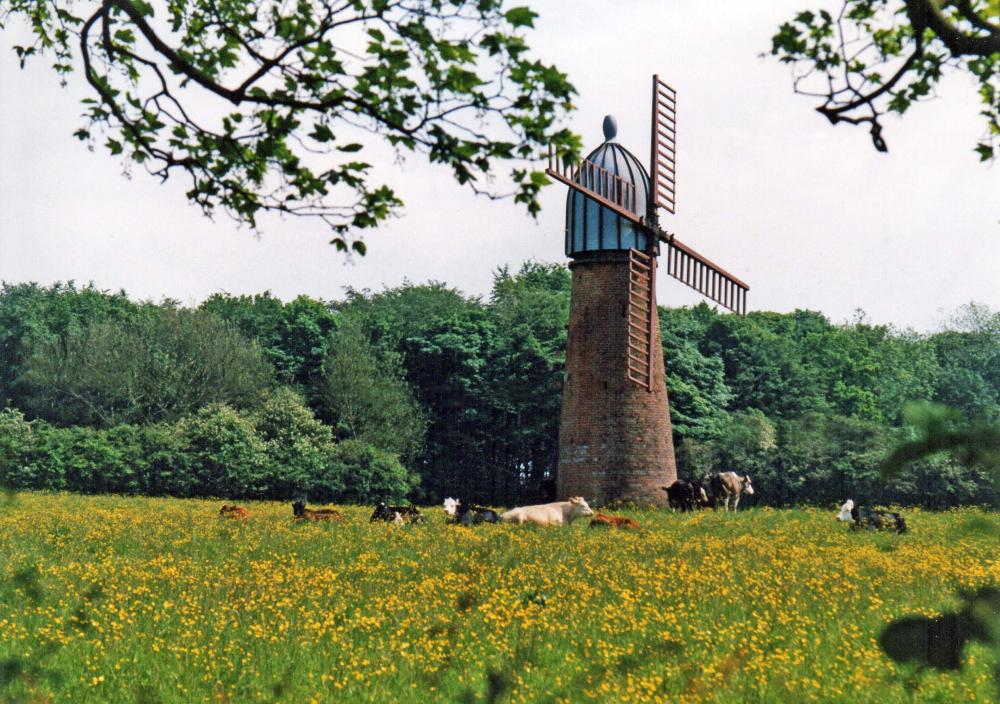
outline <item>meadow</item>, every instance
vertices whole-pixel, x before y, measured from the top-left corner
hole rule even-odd
[[[468,702],[489,701],[536,702],[922,702],[997,701],[992,675],[997,654],[978,643],[966,647],[966,665],[959,673],[919,672],[893,664],[880,651],[875,638],[885,623],[909,613],[932,615],[956,606],[958,588],[1000,583],[1000,515],[972,509],[936,513],[908,510],[909,535],[852,533],[827,509],[751,509],[738,514],[626,511],[643,525],[636,533],[589,530],[584,521],[563,529],[488,525],[473,529],[446,525],[441,509],[429,509],[426,526],[369,525],[370,507],[338,507],[348,516],[347,524],[296,524],[289,504],[247,502],[249,521],[220,520],[217,501],[19,493],[0,500],[0,701],[139,702]]]

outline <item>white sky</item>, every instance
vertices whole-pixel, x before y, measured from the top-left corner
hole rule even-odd
[[[542,15],[529,41],[541,57],[567,71],[580,93],[571,127],[584,136],[587,151],[600,143],[603,114],[617,115],[620,143],[647,159],[650,74],[658,73],[679,91],[679,215],[661,219],[679,238],[751,284],[750,310],[818,309],[839,323],[862,307],[873,321],[931,330],[952,310],[972,299],[1000,309],[1000,168],[980,166],[972,149],[982,130],[973,83],[962,75],[943,83],[939,100],[915,107],[904,120],[886,119],[889,155],[875,153],[865,128],[832,127],[813,110],[816,101],[793,95],[787,67],[759,57],[779,23],[824,0],[773,0],[767,3],[699,0],[609,2],[534,0],[529,4]],[[544,210],[536,224],[514,203],[487,201],[456,185],[447,171],[416,154],[398,166],[380,149],[376,176],[393,185],[407,204],[403,217],[366,236],[370,254],[349,263],[327,243],[331,236],[317,223],[266,218],[259,239],[221,214],[212,223],[186,201],[182,179],[163,185],[137,168],[131,180],[122,177],[122,165],[101,149],[91,154],[71,133],[81,125],[82,78],[77,74],[65,90],[43,59],[20,71],[12,49],[15,31],[0,34],[0,279],[8,282],[74,280],[157,300],[165,296],[194,304],[215,291],[340,298],[344,287],[379,289],[409,281],[441,280],[469,294],[488,294],[496,267],[507,263],[515,270],[524,260],[563,261],[564,186],[554,184],[543,196]],[[700,296],[674,281],[661,276],[657,296],[663,305],[694,304]]]

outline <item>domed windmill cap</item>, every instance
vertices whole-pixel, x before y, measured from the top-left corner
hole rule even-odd
[[[647,230],[637,225],[632,218],[625,218],[588,195],[593,194],[606,198],[615,193],[622,193],[627,186],[631,199],[629,213],[646,213],[650,187],[649,176],[639,159],[616,141],[617,123],[613,116],[607,114],[603,123],[605,141],[585,157],[584,163],[593,166],[578,169],[573,178],[582,187],[569,189],[566,204],[566,255],[572,258],[600,251],[617,251],[633,249],[648,251]]]
[[[605,115],[603,122],[603,131],[606,142],[613,141],[617,135],[618,128],[616,119],[611,115]]]

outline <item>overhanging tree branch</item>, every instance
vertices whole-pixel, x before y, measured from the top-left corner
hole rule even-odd
[[[192,181],[187,197],[210,215],[219,208],[252,227],[261,211],[315,218],[331,227],[337,247],[365,251],[357,232],[380,224],[402,204],[390,187],[373,182],[373,166],[356,156],[368,145],[349,139],[358,129],[389,142],[400,153],[418,151],[449,168],[458,182],[495,197],[507,189],[534,214],[539,210],[540,170],[533,165],[551,143],[561,152],[579,150],[579,139],[557,125],[571,108],[574,90],[562,72],[530,57],[523,34],[535,17],[526,7],[503,9],[501,0],[402,1],[376,0],[231,3],[201,0],[163,5],[124,0],[52,1],[40,12],[31,0],[10,0],[0,12],[0,23],[21,17],[38,38],[33,46],[17,48],[22,59],[52,51],[64,77],[79,64],[96,99],[87,99],[86,123],[76,136],[91,142],[102,135],[110,152],[142,165],[164,181],[179,167]],[[511,162],[510,187],[494,186],[497,164]],[[199,88],[215,101],[213,109],[190,99]]]
[[[988,19],[988,0],[845,0],[837,19],[824,10],[800,12],[791,22],[783,23],[772,39],[772,54],[793,67],[793,88],[796,93],[823,98],[816,110],[832,123],[869,124],[874,146],[880,151],[888,151],[882,135],[882,117],[888,112],[902,115],[914,104],[934,97],[935,87],[947,70],[968,72],[977,80],[987,127],[975,150],[983,161],[993,159],[1000,150],[1000,27]]]

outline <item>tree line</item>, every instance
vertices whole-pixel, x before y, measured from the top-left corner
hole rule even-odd
[[[489,298],[468,297],[442,283],[410,284],[377,292],[349,290],[341,301],[323,301],[301,296],[287,303],[267,293],[250,296],[214,295],[196,307],[141,301],[90,286],[3,284],[0,291],[0,483],[14,487],[134,493],[365,502],[381,497],[431,502],[451,494],[501,505],[542,498],[556,470],[570,277],[565,266],[529,262],[516,272],[498,269]],[[870,323],[860,314],[851,323],[835,324],[817,312],[722,314],[705,305],[659,310],[679,472],[685,478],[728,469],[752,474],[761,504],[826,503],[854,498],[940,507],[972,503],[999,505],[1000,495],[987,473],[942,454],[918,459],[885,480],[880,465],[895,446],[916,436],[910,421],[922,412],[916,401],[945,404],[955,417],[994,424],[1000,416],[1000,313],[972,304],[961,309],[936,333],[920,333]]]

